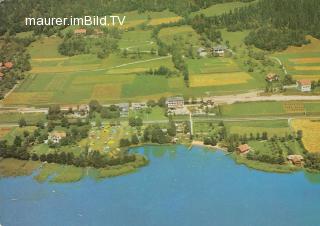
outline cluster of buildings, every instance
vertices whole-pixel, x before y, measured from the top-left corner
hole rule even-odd
[[[207,49],[203,47],[198,48],[197,52],[200,57],[205,57],[209,55],[212,55],[216,57],[224,57],[226,52],[229,49],[225,46],[223,45],[218,45],[212,48]]]
[[[303,79],[301,80],[297,80],[296,83],[296,87],[299,91],[304,92],[311,92],[312,90],[312,81],[307,79]],[[265,78],[267,82],[274,82],[279,81],[280,78],[278,74],[274,73],[269,73]]]
[[[168,115],[186,115],[190,114],[190,113],[186,106],[185,107],[185,102],[183,97],[181,96],[174,96],[172,97],[168,97],[166,100],[166,104],[168,111],[167,110]]]
[[[61,106],[61,110],[64,111],[71,112],[72,116],[76,118],[84,118],[88,116],[89,112],[89,105],[85,104],[80,104],[82,105],[75,105]]]
[[[0,62],[0,81],[4,79],[5,75],[5,73],[12,69],[14,65],[12,62],[8,61],[9,62]]]

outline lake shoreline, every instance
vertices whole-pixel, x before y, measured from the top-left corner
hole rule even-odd
[[[42,163],[38,161],[10,159],[0,159],[0,178],[5,177],[28,176],[38,169],[40,173],[33,178],[41,183],[47,181],[55,183],[69,183],[76,182],[86,177],[84,171],[88,172],[88,168],[92,173],[92,177],[98,180],[130,174],[149,164],[149,160],[145,155],[138,153],[135,161],[119,165],[105,167],[103,168],[81,167],[51,163]],[[128,149],[130,151],[136,148],[153,147],[163,147],[184,146],[187,150],[191,151],[193,147],[198,147],[212,150],[213,151],[222,151],[227,155],[238,165],[243,165],[254,170],[272,173],[292,173],[300,171],[305,171],[316,174],[320,171],[311,170],[288,164],[281,165],[273,164],[250,160],[234,153],[229,153],[226,149],[219,146],[206,145],[199,141],[194,141],[189,144],[170,144],[172,143],[162,144],[147,143],[136,145],[131,145]],[[50,179],[51,176],[57,172],[62,172],[66,174],[65,176],[61,176],[56,179]],[[29,165],[29,169],[19,168],[19,165]],[[68,174],[69,169],[73,172],[77,171],[74,176]],[[13,161],[17,167],[12,168],[10,161]],[[46,171],[43,176],[40,170],[44,168]],[[21,162],[18,165],[17,162]]]

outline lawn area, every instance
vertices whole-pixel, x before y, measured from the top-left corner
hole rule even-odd
[[[249,30],[240,31],[232,32],[227,31],[227,29],[222,29],[221,32],[222,37],[224,41],[224,42],[229,41],[231,47],[241,47],[245,46],[244,42],[245,38],[249,33]]]
[[[33,60],[49,60],[47,59],[54,60],[54,59],[59,60],[67,57],[60,55],[57,47],[62,41],[62,39],[58,37],[44,37],[32,43],[31,44],[28,48],[28,50]]]
[[[306,149],[307,150],[311,152],[320,152],[320,147],[319,143],[320,137],[320,121],[318,120],[298,119],[294,119],[296,120],[293,120],[291,125],[295,131],[302,130],[303,135],[302,137],[302,141]]]
[[[136,29],[136,30],[124,32],[121,39],[118,44],[119,44],[119,48],[123,49],[127,48],[130,54],[130,50],[135,50],[139,49],[141,51],[148,51],[152,48],[156,49],[157,47],[156,43],[152,41],[152,40],[151,36],[152,32],[151,30],[144,30]]]
[[[130,117],[132,116],[136,116],[141,118],[145,121],[160,120],[166,120],[169,118],[165,117],[165,110],[162,108],[158,106],[152,108],[150,113],[147,113],[147,112],[143,110],[137,111],[131,111],[130,113]]]
[[[264,153],[265,154],[269,155],[277,152],[282,149],[284,156],[287,156],[290,152],[294,154],[303,154],[303,149],[300,145],[296,140],[292,140],[290,141],[283,142],[279,141],[273,141],[275,142],[269,141],[250,141],[248,142],[249,146],[254,150],[252,151],[257,151],[262,154]]]
[[[216,16],[224,14],[234,10],[234,9],[239,8],[253,4],[258,1],[255,1],[253,2],[246,3],[242,2],[232,2],[217,4],[211,6],[205,9],[200,10],[191,14],[191,16],[193,16],[203,14],[208,17],[212,16]]]
[[[291,132],[287,120],[269,120],[267,121],[254,121],[232,122],[225,122],[225,125],[229,134],[234,134],[245,135],[249,136],[251,132],[255,137],[257,133],[263,134],[261,133],[266,132],[267,132],[269,137],[271,137],[275,135],[279,137],[283,137],[287,134],[288,136]]]

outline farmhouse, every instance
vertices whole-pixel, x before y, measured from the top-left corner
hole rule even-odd
[[[242,144],[243,145],[239,145],[237,148],[237,150],[238,150],[240,154],[245,154],[249,152],[250,150],[250,148],[248,144]]]
[[[266,77],[266,81],[270,82],[277,81],[279,80],[279,76],[277,74],[273,73],[269,73]]]
[[[293,164],[299,166],[303,165],[303,160],[304,160],[303,156],[299,155],[288,155],[287,158],[287,160],[291,162]]]
[[[206,57],[208,54],[205,48],[201,47],[199,49],[198,47],[197,54],[198,52],[198,56],[202,57]]]
[[[180,96],[176,96],[174,97],[170,97],[166,99],[166,104],[169,109],[183,108],[184,106],[184,98]]]
[[[86,34],[87,30],[86,32],[86,29],[76,29],[75,31],[74,29],[74,34],[79,35]]]
[[[298,80],[297,83],[297,89],[301,91],[302,92],[310,92],[312,87],[311,86],[311,81],[306,79],[302,80]]]
[[[49,134],[49,138],[48,138],[51,142],[56,143],[60,143],[61,139],[62,139],[66,137],[66,133],[62,131],[54,131]]]
[[[226,48],[227,50],[226,46],[220,45],[219,45],[213,48],[213,55],[217,57],[223,57],[225,54]]]

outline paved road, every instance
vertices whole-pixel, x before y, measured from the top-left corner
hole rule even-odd
[[[213,100],[215,103],[222,104],[222,103],[231,104],[238,102],[244,102],[265,101],[320,101],[320,95],[318,96],[307,96],[291,95],[285,96],[287,95],[277,95],[265,96],[261,96],[259,95],[263,92],[261,91],[252,91],[254,92],[249,92],[247,93],[230,95],[220,96],[210,96],[209,98]],[[48,109],[49,108],[43,108],[27,107],[21,108],[23,107],[4,107],[0,105],[0,115],[2,111],[3,112],[10,112],[33,113],[47,113]]]
[[[215,103],[225,103],[230,104],[238,102],[245,102],[264,101],[315,101],[320,101],[320,96],[314,96],[286,95],[282,95],[276,94],[278,95],[265,96],[261,96],[262,91],[255,91],[247,93],[231,95],[219,96],[211,96],[210,99],[214,100]]]

